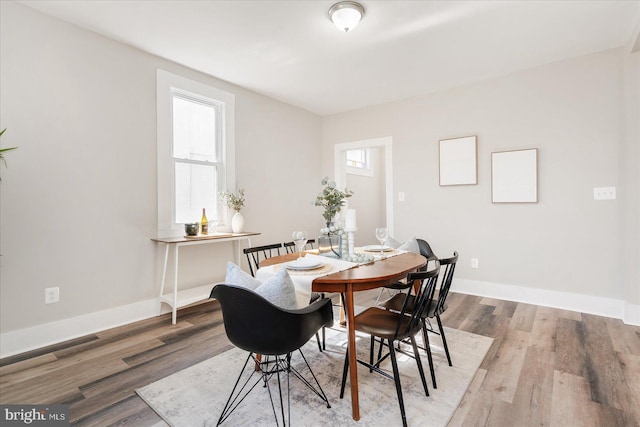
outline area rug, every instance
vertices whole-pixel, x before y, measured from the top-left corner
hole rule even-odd
[[[320,353],[314,338],[302,350],[329,400],[331,409],[292,375],[290,380],[291,392],[291,426],[389,426],[402,425],[395,385],[392,381],[358,364],[359,401],[361,418],[359,422],[353,422],[349,384],[348,380],[344,399],[339,398],[341,378],[347,342],[345,330],[327,329],[326,350]],[[493,341],[489,338],[446,327],[445,331],[454,366],[449,367],[438,336],[430,335],[438,389],[432,387],[426,354],[420,351],[429,387],[430,397],[425,396],[415,360],[400,353],[398,361],[408,426],[446,426],[461,400]],[[215,426],[248,353],[236,348],[226,352],[137,390],[138,395],[162,418],[170,425],[176,427]],[[222,426],[253,426],[276,425],[267,389],[258,385]],[[368,360],[369,355],[369,337],[357,336],[358,359]],[[291,364],[302,372],[308,372],[299,353],[294,353]],[[388,358],[381,367],[388,372],[392,372]],[[272,391],[277,390],[277,381],[274,376],[270,383]]]

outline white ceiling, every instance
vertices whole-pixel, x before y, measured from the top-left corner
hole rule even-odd
[[[25,5],[151,53],[321,115],[331,114],[441,90],[510,73],[535,66],[623,45],[631,39],[640,19],[640,1],[383,1],[361,0],[366,14],[359,26],[349,33],[340,32],[329,20],[327,12],[334,1],[167,1],[50,0],[46,1],[21,1]]]

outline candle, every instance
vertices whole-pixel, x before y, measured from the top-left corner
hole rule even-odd
[[[346,213],[345,224],[345,231],[350,232],[357,231],[356,220],[356,213],[355,209],[348,209]]]

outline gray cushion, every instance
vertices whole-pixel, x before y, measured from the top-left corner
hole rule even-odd
[[[298,309],[297,304],[295,288],[287,270],[283,268],[276,274],[264,282],[261,282],[242,270],[235,263],[228,262],[225,280],[226,284],[234,285],[244,287],[254,291],[275,305],[285,309]]]
[[[412,237],[403,243],[401,244],[391,237],[389,235],[385,241],[385,245],[395,249],[402,250],[415,253],[420,255],[420,249],[416,238]]]
[[[257,289],[262,283],[256,279],[249,274],[244,271],[238,266],[232,262],[228,262],[226,272],[225,283],[233,285],[240,286],[253,290]]]
[[[400,242],[396,241],[393,237],[389,236],[386,237],[384,245],[396,249],[402,244]]]
[[[397,249],[412,252],[418,254],[420,254],[420,248],[418,244],[416,237],[412,237],[399,246]]]
[[[282,268],[279,272],[261,284],[255,291],[257,293],[278,307],[291,310],[297,309],[297,302],[295,288],[286,268]]]

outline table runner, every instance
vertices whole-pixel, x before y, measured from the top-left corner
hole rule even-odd
[[[315,278],[324,276],[355,267],[359,264],[338,259],[310,254],[305,255],[305,259],[316,259],[331,268],[323,267],[315,270],[299,271],[289,270],[289,274],[294,284],[296,291],[296,297],[297,303],[300,308],[309,305],[312,283]],[[259,268],[255,278],[263,282],[271,277],[278,271],[283,268],[285,263],[268,266]]]
[[[317,269],[304,271],[288,270],[291,279],[295,287],[297,306],[301,308],[309,305],[312,283],[315,278],[320,277],[357,267],[358,263],[351,262],[338,259],[307,253],[304,258],[308,259],[317,260],[324,265]],[[280,270],[287,263],[281,263],[259,268],[256,273],[256,278],[262,282],[266,281]],[[407,252],[395,249],[385,253],[385,258],[392,257]],[[374,255],[374,262],[380,260],[380,257]],[[356,247],[356,252],[360,249]]]

